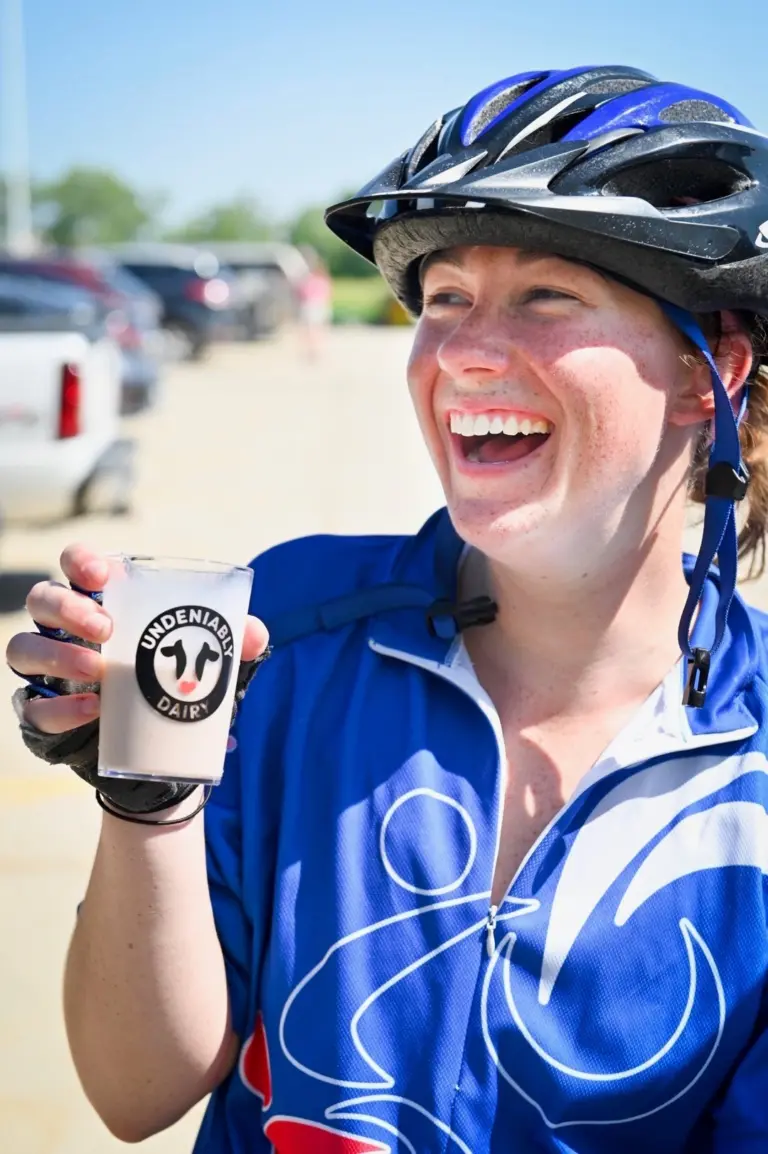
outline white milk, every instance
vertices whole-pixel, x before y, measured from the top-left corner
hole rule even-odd
[[[221,780],[253,574],[249,568],[171,559],[134,559],[110,558],[110,577],[104,589],[104,608],[113,619],[113,635],[102,649],[106,664],[101,690],[101,714],[99,748],[99,774],[103,776],[215,783]]]

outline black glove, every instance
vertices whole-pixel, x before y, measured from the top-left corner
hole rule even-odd
[[[14,692],[13,701],[25,745],[36,756],[53,765],[67,765],[105,799],[123,811],[133,814],[150,814],[175,806],[193,793],[198,786],[191,783],[167,781],[146,781],[102,777],[97,774],[99,729],[99,719],[63,733],[48,734],[31,725],[24,717],[23,708],[26,702],[34,698],[57,696],[74,693],[99,693],[99,685],[75,682],[43,675],[29,676],[23,675],[29,685]],[[232,716],[233,723],[248,686],[259,666],[271,653],[269,648],[254,661],[240,663],[237,680]],[[44,636],[98,650],[98,645],[72,636],[61,630],[53,630],[35,623],[38,630]],[[72,585],[71,587],[101,604],[102,594],[88,592]]]

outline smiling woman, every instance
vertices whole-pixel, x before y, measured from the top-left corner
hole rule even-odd
[[[768,1147],[768,947],[764,882],[768,872],[768,622],[735,593],[738,541],[735,502],[748,500],[741,552],[764,548],[767,478],[759,458],[768,423],[759,317],[768,314],[768,141],[723,99],[622,66],[521,73],[499,81],[441,117],[357,196],[328,210],[330,228],[380,268],[400,302],[418,318],[407,374],[411,399],[446,502],[415,537],[319,537],[286,543],[254,560],[253,607],[268,627],[274,653],[246,695],[230,742],[225,775],[205,811],[159,836],[109,813],[67,968],[67,1019],[73,1054],[90,1099],[115,1132],[132,1141],[161,1129],[212,1089],[198,1152],[376,1151],[466,1154],[762,1154]],[[63,639],[15,637],[8,660],[23,673],[67,676],[78,651],[65,634],[93,637],[81,594],[50,585],[32,592],[29,610]],[[42,701],[27,691],[24,737],[37,749],[72,716],[68,700]],[[195,638],[161,635],[165,676],[187,678],[193,652],[213,677]],[[688,492],[706,502],[701,553],[680,558]],[[80,590],[97,590],[101,559],[73,547],[62,566]]]

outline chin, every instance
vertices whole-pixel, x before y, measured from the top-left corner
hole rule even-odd
[[[491,560],[508,570],[530,578],[571,581],[591,568],[600,549],[598,542],[606,538],[606,525],[595,525],[591,518],[578,519],[572,511],[539,502],[512,507],[501,502],[453,497],[446,500],[452,522],[461,539]]]
[[[538,540],[552,535],[551,518],[541,503],[521,505],[511,508],[508,502],[483,498],[448,495],[446,499],[450,517],[459,536],[469,544],[492,556],[500,547],[507,552],[510,548],[531,547]]]

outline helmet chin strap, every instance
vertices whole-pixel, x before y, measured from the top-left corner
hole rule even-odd
[[[689,312],[661,300],[660,305],[669,319],[700,351],[710,367],[714,400],[714,433],[705,486],[705,511],[702,541],[690,582],[688,597],[679,623],[678,638],[681,651],[688,659],[688,674],[682,703],[692,707],[701,707],[705,701],[711,656],[720,646],[725,633],[729,608],[734,595],[737,577],[738,547],[735,502],[743,500],[750,476],[741,456],[738,428],[746,410],[748,392],[746,386],[737,417],[706,339],[699,325]],[[693,644],[692,623],[714,557],[718,558],[720,573],[720,594],[716,613],[714,638],[704,644]]]

